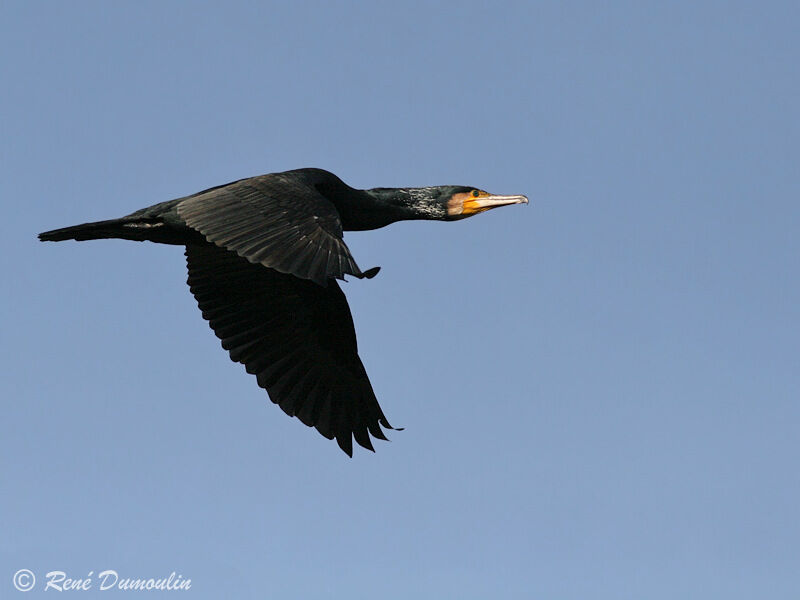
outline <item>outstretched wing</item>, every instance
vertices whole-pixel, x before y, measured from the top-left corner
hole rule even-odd
[[[361,272],[344,241],[341,221],[335,206],[312,187],[284,174],[271,174],[241,180],[187,197],[178,203],[177,212],[189,227],[198,231],[209,241],[234,252],[249,261],[326,286],[329,278],[343,279],[345,274],[361,277],[373,277],[377,272],[377,268]]]
[[[298,417],[304,424],[315,427],[327,439],[336,439],[343,451],[352,456],[352,437],[363,447],[373,450],[370,435],[386,440],[381,427],[391,428],[379,405],[359,356],[352,317],[345,296],[334,279],[326,287],[249,262],[235,253],[209,244],[186,246],[189,286],[203,314],[233,360],[244,364],[248,373],[257,375],[258,386],[266,389],[271,399],[289,415]]]

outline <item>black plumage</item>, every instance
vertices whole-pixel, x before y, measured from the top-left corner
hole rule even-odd
[[[343,231],[374,229],[399,220],[418,219],[456,220],[504,204],[527,202],[525,196],[496,196],[466,186],[442,186],[423,188],[378,188],[367,190],[352,189],[334,175],[319,169],[302,169],[244,179],[137,211],[125,217],[54,230],[38,235],[42,241],[81,240],[112,238],[185,245],[190,288],[204,316],[234,361],[242,363],[277,405],[329,439],[335,439],[346,453],[352,456],[352,439],[372,451],[371,437],[386,439],[381,427],[392,429],[380,407],[359,356],[353,322],[347,301],[336,280],[349,276],[372,278],[379,268],[360,270],[343,240]]]

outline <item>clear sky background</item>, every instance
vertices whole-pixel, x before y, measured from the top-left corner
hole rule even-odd
[[[541,598],[554,599],[797,598],[800,593],[800,436],[800,182],[800,10],[795,2],[354,3],[10,2],[0,7],[0,200],[2,204],[2,419],[0,423],[0,597],[33,598],[12,588],[13,572],[63,570],[76,579],[110,568],[127,577],[161,577],[175,571],[192,580],[192,598]],[[276,408],[241,366],[230,362],[190,296],[181,248],[119,241],[41,244],[35,238],[43,230],[111,217],[238,178],[305,166],[326,167],[355,187],[464,184],[499,193],[526,193],[532,201],[456,223],[405,223],[345,237],[361,267],[383,266],[377,279],[346,284],[364,362],[388,419],[406,430],[349,460],[335,445]],[[132,597],[124,594],[76,592],[81,597]]]

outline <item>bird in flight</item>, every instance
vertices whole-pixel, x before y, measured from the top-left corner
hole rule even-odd
[[[343,232],[376,229],[400,220],[459,220],[496,207],[529,202],[523,195],[501,196],[466,186],[354,189],[330,172],[312,167],[243,179],[133,212],[128,216],[53,230],[39,234],[40,241],[86,240],[114,238],[185,246],[189,287],[206,319],[233,361],[241,363],[280,408],[331,440],[335,438],[340,448],[352,457],[352,440],[374,452],[370,437],[387,440],[381,428],[393,429],[382,411],[359,356],[351,312],[337,281],[346,275],[372,279],[379,267],[361,271],[343,240]]]

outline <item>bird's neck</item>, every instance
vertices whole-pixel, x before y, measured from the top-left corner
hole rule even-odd
[[[375,188],[367,190],[358,190],[359,199],[351,205],[358,208],[358,213],[353,215],[354,219],[347,218],[349,215],[342,214],[344,229],[372,229],[384,226],[401,220],[446,220],[446,211],[443,205],[434,198],[434,188]]]

